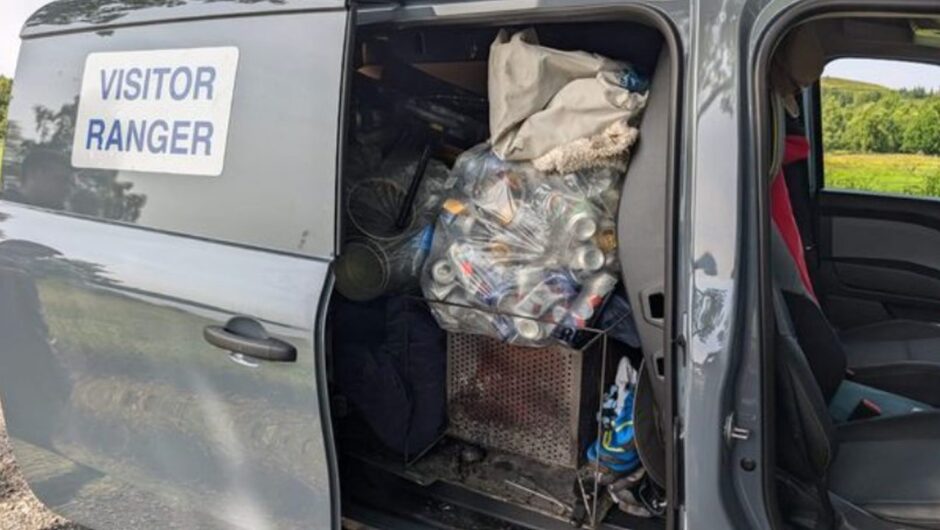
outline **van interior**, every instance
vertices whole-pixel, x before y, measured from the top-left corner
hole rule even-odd
[[[940,464],[936,450],[940,437],[940,300],[936,293],[940,263],[936,256],[940,202],[931,197],[851,191],[828,186],[821,109],[820,85],[824,64],[836,58],[888,59],[937,64],[940,59],[936,36],[937,19],[919,16],[829,15],[792,27],[776,45],[766,71],[770,154],[766,183],[769,197],[767,261],[770,269],[766,312],[774,322],[773,373],[775,428],[778,512],[794,527],[935,528],[940,524]],[[890,97],[890,91],[878,84],[867,108],[874,109],[873,101]],[[900,124],[915,117],[911,106],[896,118]]]
[[[332,416],[337,446],[344,516],[363,524],[386,528],[381,513],[391,512],[405,519],[443,528],[571,528],[664,528],[666,523],[665,447],[660,427],[667,396],[664,327],[668,312],[666,261],[668,205],[676,83],[669,41],[653,23],[632,15],[623,20],[559,21],[519,21],[450,26],[360,26],[352,52],[354,72],[348,80],[341,193],[343,235],[336,277],[348,287],[334,291],[327,324]],[[419,214],[401,210],[418,173],[426,182],[447,178],[460,154],[488,139],[488,62],[490,46],[499,31],[535,30],[541,45],[561,50],[585,51],[628,63],[650,79],[648,99],[614,216],[618,226],[619,293],[629,301],[638,341],[631,345],[611,338],[598,326],[579,332],[569,346],[517,347],[486,336],[440,330],[432,315],[432,305],[414,285],[390,284],[349,241],[367,223],[378,241]],[[640,372],[634,407],[636,446],[646,477],[632,490],[633,500],[621,506],[591,478],[585,451],[598,435],[598,414],[603,392],[615,383],[619,358]]]

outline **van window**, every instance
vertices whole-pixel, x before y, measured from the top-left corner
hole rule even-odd
[[[824,184],[826,188],[921,197],[940,197],[940,66],[902,61],[866,59],[838,59],[827,64],[821,82],[821,112],[824,154]]]

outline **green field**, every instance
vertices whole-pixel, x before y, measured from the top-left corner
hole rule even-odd
[[[824,159],[825,175],[825,188],[845,189],[919,196],[940,197],[940,156],[932,156],[912,154],[856,153],[827,152]]]

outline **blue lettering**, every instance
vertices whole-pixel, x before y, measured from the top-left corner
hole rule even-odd
[[[182,155],[188,154],[188,150],[184,146],[190,137],[188,130],[193,123],[189,121],[176,121],[173,125],[172,137],[170,151],[171,154]]]
[[[165,92],[176,101],[190,98],[194,100],[213,100],[215,95],[215,83],[218,77],[217,69],[213,66],[201,66],[194,68],[188,66],[170,67],[114,69],[99,71],[101,99],[106,100],[161,100]]]
[[[97,150],[101,150],[102,146],[104,130],[105,130],[105,124],[104,120],[98,119],[91,119],[89,121],[86,139],[86,151],[91,149],[93,140],[97,140]]]
[[[150,152],[154,154],[164,154],[167,148],[169,127],[165,120],[155,120],[152,124],[148,133],[147,147]],[[163,133],[157,134],[158,127],[162,129]]]
[[[194,100],[200,100],[200,91],[205,88],[206,99],[212,100],[214,96],[214,91],[213,87],[216,76],[216,71],[214,67],[208,66],[197,67],[194,91]]]
[[[106,70],[100,70],[102,100],[106,100],[109,99],[119,70],[110,70],[110,76],[106,76]]]
[[[156,92],[154,98],[158,100],[162,97],[163,82],[164,78],[171,70],[170,68],[166,67],[160,67],[158,68],[154,68],[152,71],[156,78]]]
[[[182,100],[188,96],[192,88],[193,77],[191,70],[187,67],[178,67],[171,76],[170,87],[170,91],[171,97],[175,100]],[[184,84],[180,86],[179,79],[184,79]]]
[[[138,152],[142,152],[144,148],[144,139],[147,128],[147,121],[145,120],[141,121],[139,126],[137,120],[129,120],[127,130],[125,151],[131,151],[132,147]]]
[[[116,120],[113,123],[105,146],[105,150],[110,150],[112,146],[116,146],[118,151],[123,151],[122,131],[121,126],[121,122]]]
[[[142,99],[146,100],[149,99],[149,90],[151,74],[151,69],[147,68],[145,71],[144,81],[143,82]]]
[[[195,121],[192,139],[191,154],[196,155],[200,145],[204,146],[203,151],[204,156],[211,156],[211,142],[214,130],[214,127],[212,123],[207,121]]]
[[[138,68],[130,68],[126,74],[126,79],[125,79],[127,87],[124,92],[123,97],[127,100],[135,100],[139,98],[141,93],[141,86],[140,82],[142,75],[142,71]]]

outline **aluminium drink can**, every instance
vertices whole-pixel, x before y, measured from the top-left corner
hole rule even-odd
[[[597,232],[598,228],[598,224],[595,216],[588,206],[583,205],[571,211],[565,224],[567,232],[577,241],[586,241],[592,238]]]
[[[600,272],[588,278],[583,282],[581,291],[573,301],[570,310],[570,315],[576,319],[580,327],[587,325],[597,309],[602,303],[607,294],[611,292],[617,283],[617,278],[612,274],[605,272]]]
[[[524,318],[515,318],[514,322],[516,330],[520,338],[530,341],[539,341],[547,336],[546,329],[539,322]]]
[[[603,268],[605,264],[606,257],[603,251],[595,245],[591,244],[584,244],[575,248],[573,257],[570,265],[572,269],[576,271],[595,272]]]
[[[446,259],[440,259],[433,263],[431,267],[431,275],[434,281],[441,284],[451,284],[455,282],[457,274],[456,269],[450,261]]]

